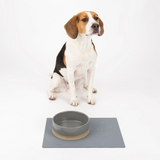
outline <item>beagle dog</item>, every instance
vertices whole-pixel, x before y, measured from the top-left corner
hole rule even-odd
[[[55,94],[53,92],[69,91],[70,93],[70,104],[76,107],[79,103],[76,95],[76,89],[83,87],[87,90],[88,94],[88,103],[94,105],[95,101],[92,94],[93,93],[97,92],[97,91],[93,86],[93,82],[95,70],[95,65],[97,57],[97,53],[95,47],[95,46],[92,40],[92,35],[96,35],[101,36],[104,32],[103,23],[102,21],[95,12],[89,11],[85,11],[79,13],[71,18],[64,26],[65,29],[69,37],[66,43],[65,43],[57,56],[55,68],[52,75],[51,74],[51,79],[50,86],[48,90],[49,99],[51,100],[55,100],[56,98]]]

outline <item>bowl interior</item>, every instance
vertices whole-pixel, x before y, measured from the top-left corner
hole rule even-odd
[[[54,120],[55,123],[60,126],[65,127],[78,127],[82,126],[88,122],[89,120],[88,116],[87,116],[84,114],[79,112],[69,111],[67,112],[63,112],[56,115],[53,120]]]

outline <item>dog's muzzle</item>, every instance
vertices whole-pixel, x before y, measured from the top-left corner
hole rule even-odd
[[[93,29],[93,33],[99,33],[99,24],[95,23],[90,27]]]

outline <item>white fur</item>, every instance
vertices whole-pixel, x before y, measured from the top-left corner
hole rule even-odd
[[[92,104],[96,104],[95,103],[92,93],[93,87],[93,82],[95,69],[95,65],[97,56],[95,52],[91,41],[92,37],[90,36],[86,36],[86,34],[91,34],[91,27],[93,23],[97,22],[94,20],[89,12],[87,12],[87,13],[89,17],[89,21],[87,25],[86,26],[86,33],[84,34],[78,34],[77,38],[75,39],[69,38],[66,44],[66,48],[65,52],[67,68],[60,69],[60,73],[65,77],[62,77],[56,73],[53,74],[53,79],[51,80],[50,87],[48,91],[49,97],[49,99],[55,99],[55,95],[53,94],[53,90],[58,91],[68,90],[69,89],[71,97],[70,98],[70,104],[76,106],[78,105],[78,100],[76,94],[76,89],[82,86],[86,88],[88,91],[88,103]]]
[[[91,26],[96,23],[97,24],[98,24],[92,17],[92,16],[90,12],[85,12],[88,14],[89,20],[86,26],[86,33],[84,34],[88,35],[92,35],[93,34],[93,30]],[[100,32],[100,27],[99,29],[99,34]],[[97,34],[98,34],[98,33],[97,32]]]

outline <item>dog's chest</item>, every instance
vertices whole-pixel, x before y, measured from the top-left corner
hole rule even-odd
[[[74,69],[74,78],[75,80],[80,79],[86,76],[87,71],[93,67],[95,63],[96,59],[96,54],[94,50],[93,49],[86,51],[74,51],[74,56],[70,55],[66,55],[68,56],[72,56],[68,58],[73,60],[72,61],[68,61],[66,62],[71,63],[71,67],[72,65]],[[62,75],[63,75],[65,80],[68,81],[67,78],[68,80],[67,74],[67,70],[70,68],[65,68],[67,69],[61,69],[60,71]]]
[[[84,77],[89,69],[91,68],[91,64],[93,63],[89,62],[91,63],[81,63],[77,66],[74,74],[76,80],[77,79]]]
[[[67,65],[65,69],[62,68],[60,71],[60,72],[63,76],[66,81],[68,81],[68,73],[74,72],[74,80],[80,79],[86,76],[88,70],[92,68],[95,64],[97,56],[97,55],[91,42],[91,40],[85,43],[81,43],[81,46],[77,41],[73,41],[71,40],[67,42],[66,46],[65,55],[66,59],[66,63]]]
[[[77,54],[77,60],[75,65],[76,67],[75,73],[76,75],[74,76],[81,76],[85,74],[86,74],[87,70],[90,70],[88,69],[92,68],[93,64],[95,63],[96,55],[93,50],[88,50],[90,51],[79,52],[79,54]]]

